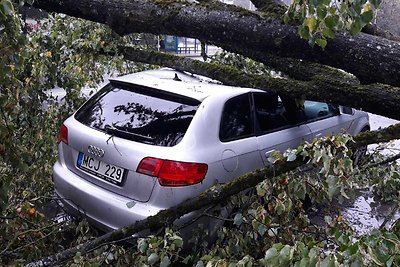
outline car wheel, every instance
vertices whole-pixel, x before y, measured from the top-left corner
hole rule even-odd
[[[359,166],[362,162],[366,155],[367,149],[367,145],[359,147],[357,149],[353,151],[352,157],[351,157],[353,161],[353,166]],[[363,132],[370,130],[367,128],[363,128],[360,133]]]

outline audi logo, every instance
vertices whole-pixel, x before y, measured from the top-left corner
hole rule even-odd
[[[102,157],[104,156],[105,152],[104,150],[95,146],[91,145],[89,145],[88,148],[87,153],[88,151],[88,153],[101,158]]]

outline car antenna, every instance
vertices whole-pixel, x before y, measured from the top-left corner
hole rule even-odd
[[[176,72],[175,75],[173,79],[175,81],[181,81],[181,80],[178,76]]]

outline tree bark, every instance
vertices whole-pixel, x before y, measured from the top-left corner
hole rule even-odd
[[[335,39],[329,40],[328,44],[324,50],[317,47],[310,47],[307,42],[299,37],[295,26],[282,24],[278,19],[269,13],[267,15],[251,12],[241,8],[208,1],[197,4],[196,3],[153,0],[86,0],[78,1],[66,0],[62,1],[50,0],[41,0],[33,2],[35,7],[57,12],[109,25],[115,31],[120,34],[127,34],[135,32],[146,32],[156,34],[167,34],[195,38],[236,52],[252,58],[254,54],[258,55],[257,61],[268,63],[268,54],[305,60],[331,66],[342,69],[357,76],[361,82],[366,83],[378,82],[396,86],[400,86],[400,43],[361,33],[354,37],[347,34],[338,34]]]
[[[110,242],[117,241],[147,229],[152,229],[154,230],[171,225],[173,221],[188,213],[216,203],[221,203],[231,196],[239,193],[244,190],[255,186],[266,178],[282,174],[292,170],[300,166],[309,160],[299,158],[294,161],[279,160],[272,166],[243,175],[230,182],[218,187],[211,187],[197,197],[188,200],[183,203],[168,209],[160,211],[158,214],[149,217],[141,221],[137,221],[130,225],[105,234],[95,239],[58,253],[31,263],[27,264],[26,267],[52,266],[59,263],[73,258],[77,252],[84,254],[100,246]],[[354,137],[355,142],[355,146],[365,145],[400,138],[400,124],[395,125],[378,131],[370,132],[364,132]]]
[[[169,67],[182,71],[186,71],[205,76],[218,80],[227,85],[246,87],[252,87],[293,96],[305,96],[306,99],[318,101],[329,102],[350,106],[368,111],[395,119],[400,120],[400,114],[398,111],[398,103],[400,103],[400,88],[387,85],[379,84],[360,85],[354,82],[348,75],[341,73],[334,69],[331,70],[332,75],[323,77],[314,77],[309,81],[303,81],[273,77],[269,75],[258,75],[246,73],[230,66],[208,63],[163,53],[143,51],[132,48],[126,47],[119,50],[124,55],[125,59],[140,62]]]

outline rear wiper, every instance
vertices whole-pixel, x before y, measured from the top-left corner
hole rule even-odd
[[[117,128],[115,126],[106,124],[105,129],[108,134],[118,135],[116,136],[124,137],[128,139],[133,139],[131,138],[140,139],[145,139],[143,140],[154,142],[155,139],[151,137],[135,133]]]

